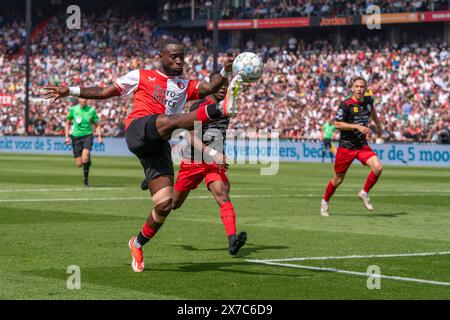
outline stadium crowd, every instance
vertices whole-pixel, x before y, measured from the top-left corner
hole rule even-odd
[[[449,0],[389,0],[383,1],[361,0],[352,1],[338,0],[246,0],[244,1],[232,0],[221,1],[221,6],[220,15],[221,19],[247,19],[270,18],[293,17],[328,16],[351,15],[362,15],[367,13],[367,8],[371,5],[376,5],[380,7],[382,13],[415,12],[449,10],[450,4]],[[162,9],[162,19],[166,21],[173,21],[191,18],[192,0],[172,0],[170,1],[164,1],[164,5]],[[195,18],[202,18],[211,19],[212,15],[213,0],[195,0],[194,4]]]
[[[370,93],[376,98],[376,108],[384,123],[383,141],[437,141],[441,132],[449,127],[450,113],[449,103],[450,83],[450,49],[447,43],[412,44],[400,47],[381,45],[375,48],[355,40],[345,48],[335,49],[325,41],[307,45],[299,38],[294,45],[281,47],[252,44],[264,61],[266,67],[260,83],[245,86],[244,91],[240,96],[238,116],[231,121],[231,127],[243,133],[257,129],[256,135],[264,135],[269,130],[279,130],[282,138],[319,140],[322,122],[334,113],[340,100],[348,92],[346,88],[348,82],[354,75],[362,75],[370,81]],[[139,18],[119,18],[123,15],[109,12],[103,15],[93,14],[84,17],[81,30],[68,31],[65,27],[65,21],[54,17],[44,31],[37,35],[32,42],[31,77],[30,135],[63,135],[67,109],[77,102],[68,98],[53,104],[40,98],[41,89],[47,85],[106,85],[135,68],[157,68],[157,44],[163,36],[158,33],[152,20]],[[0,135],[25,135],[24,120],[24,56],[17,56],[9,60],[5,52],[22,27],[19,23],[13,29],[1,30],[0,53],[0,95],[16,95],[13,104],[0,105]],[[211,40],[205,37],[201,38],[185,35],[182,39],[188,49],[185,72],[187,77],[200,80],[207,79],[213,67]],[[98,110],[104,136],[120,136],[124,134],[123,122],[132,105],[132,97],[88,102]]]

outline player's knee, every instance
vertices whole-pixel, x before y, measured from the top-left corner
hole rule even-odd
[[[216,192],[215,191],[214,196],[218,204],[221,205],[227,202],[230,202],[230,200],[228,192],[224,190],[220,190],[222,191]]]
[[[155,221],[158,224],[156,225],[160,225],[164,224],[166,219],[170,212],[170,208],[169,210],[162,210],[161,208],[157,207],[156,207],[152,210],[151,214],[147,220],[147,224],[151,226],[153,226]]]
[[[381,164],[378,165],[373,168],[373,172],[374,172],[376,176],[380,176],[383,170],[383,168]]]
[[[345,177],[345,175],[336,175],[333,180],[333,185],[334,183],[335,187],[339,186],[343,181]]]
[[[172,199],[170,199],[160,203],[156,206],[154,207],[154,211],[160,216],[165,217],[169,216],[168,215],[171,211],[173,207]]]
[[[161,189],[152,196],[153,204],[155,209],[159,211],[169,211],[169,213],[172,208],[173,196],[173,187],[171,186],[166,186]]]

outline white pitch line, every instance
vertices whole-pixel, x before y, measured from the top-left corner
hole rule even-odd
[[[69,202],[90,201],[111,201],[142,200],[150,200],[150,198],[149,197],[145,198],[141,197],[112,197],[110,198],[72,198],[50,199],[0,199],[0,203],[17,202]]]
[[[248,262],[257,263],[266,265],[286,267],[319,271],[345,274],[359,276],[368,277],[381,278],[395,280],[420,283],[436,285],[445,286],[450,286],[450,282],[442,282],[430,280],[421,279],[404,277],[392,276],[371,274],[360,272],[330,268],[326,268],[311,266],[298,265],[282,263],[278,263],[258,260],[245,260]]]
[[[88,188],[84,187],[82,188],[51,188],[29,189],[10,189],[0,190],[0,193],[7,193],[28,192],[64,192],[69,191],[67,192],[78,191],[100,191],[119,190],[132,189],[128,187],[98,187]]]
[[[56,192],[91,191],[104,191],[127,190],[134,190],[138,191],[140,189],[136,186],[137,187],[128,186],[130,187],[93,187],[89,188],[81,187],[59,188],[40,188],[18,189],[0,189],[0,193],[6,193],[29,192]],[[304,188],[287,187],[283,188],[267,187],[233,187],[232,190],[254,190],[256,191],[261,190],[294,191],[317,190],[317,188],[306,187]],[[409,190],[410,193],[434,193],[441,194],[450,193],[450,190],[433,190],[428,189],[424,190]],[[384,190],[383,192],[402,192],[403,195],[405,190]],[[341,187],[342,190],[349,191],[355,189],[350,187]],[[391,193],[389,193],[389,195],[394,195]],[[375,195],[379,196],[380,194]]]
[[[139,187],[92,187],[88,188],[84,187],[75,187],[73,188],[40,188],[32,189],[34,188],[28,189],[0,189],[0,193],[6,193],[29,192],[58,192],[87,191],[104,191],[127,190],[131,190],[140,191]],[[237,187],[233,190],[276,190],[275,188],[264,187],[250,188],[241,188]],[[291,190],[294,191],[297,189],[283,188],[278,190],[283,190],[287,191]],[[317,190],[311,188],[308,190]]]
[[[381,258],[402,257],[414,257],[425,256],[446,255],[450,255],[450,251],[446,251],[442,252],[435,252],[413,253],[387,254],[373,255],[359,255],[337,256],[310,257],[287,258],[281,259],[270,259],[252,260],[248,261],[255,262],[259,261],[270,262],[294,261],[328,260],[349,259],[377,258]]]
[[[21,202],[58,202],[65,201],[69,202],[84,201],[115,201],[138,200],[148,200],[150,197],[116,197],[98,198],[95,197],[91,198],[66,198],[54,199],[44,198],[38,199],[34,198],[28,199],[0,199],[0,203]],[[264,195],[259,194],[251,195],[236,195],[232,194],[230,198],[320,198],[320,194],[286,195],[276,195],[272,194]],[[388,195],[377,195],[374,197],[409,197],[416,196],[418,195],[404,194],[398,194],[394,195],[390,194]],[[195,199],[199,200],[206,199],[211,199],[211,195],[206,195],[202,196],[190,196],[189,199]],[[333,197],[344,198],[355,198],[357,194],[350,194],[346,195],[340,194]],[[447,194],[433,194],[433,196],[443,196],[447,197]]]

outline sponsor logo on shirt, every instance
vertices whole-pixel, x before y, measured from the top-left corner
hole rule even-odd
[[[165,104],[166,96],[166,90],[160,86],[155,85],[154,87],[153,96],[156,101],[164,105]]]

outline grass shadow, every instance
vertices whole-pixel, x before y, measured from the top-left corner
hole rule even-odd
[[[336,216],[351,216],[372,217],[391,218],[396,218],[401,216],[408,215],[408,213],[404,212],[394,212],[392,213],[337,213]]]
[[[262,245],[255,245],[250,243],[246,243],[240,250],[236,257],[245,257],[250,255],[254,253],[258,253],[262,251],[269,250],[280,250],[289,249],[290,247],[283,245],[272,245],[268,246]],[[206,248],[198,248],[191,245],[171,245],[182,248],[183,250],[192,251],[228,251],[228,247]]]

